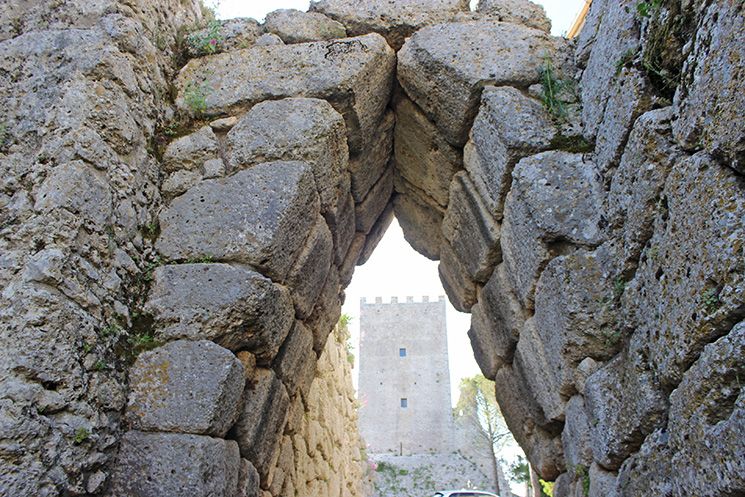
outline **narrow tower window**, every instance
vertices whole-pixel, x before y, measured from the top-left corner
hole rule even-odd
[[[407,349],[405,348],[400,348],[399,351],[399,356],[402,357],[406,357],[407,355]]]
[[[400,401],[401,408],[407,408],[408,406],[408,399],[406,398],[401,398]]]

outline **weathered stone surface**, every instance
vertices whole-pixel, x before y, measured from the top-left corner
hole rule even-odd
[[[440,263],[438,266],[438,272],[443,286],[453,306],[460,312],[470,312],[471,307],[476,304],[476,286],[474,281],[470,277],[466,268],[465,264],[455,252],[447,241],[443,241],[439,251]]]
[[[294,396],[298,391],[306,396],[315,375],[316,354],[313,350],[313,333],[298,320],[288,336],[273,363],[273,368],[280,380],[284,383],[290,396]]]
[[[262,102],[254,106],[227,135],[227,151],[229,166],[233,170],[249,167],[259,163],[280,160],[297,160],[311,164],[320,200],[322,213],[335,208],[342,193],[343,179],[342,174],[347,167],[348,153],[344,120],[329,103],[323,100],[303,98],[288,98],[282,100]]]
[[[392,203],[390,203],[379,217],[375,224],[368,234],[366,238],[364,247],[357,261],[356,265],[364,265],[373,253],[375,249],[384,236],[388,229],[394,218],[394,208]]]
[[[206,497],[234,495],[237,491],[240,460],[237,444],[233,441],[195,435],[158,433],[146,433],[131,431],[126,433],[122,439],[116,469],[112,479],[111,493],[119,497],[176,497],[186,495],[197,497]]]
[[[745,448],[742,435],[745,428],[745,403],[743,399],[744,386],[741,379],[745,376],[745,321],[738,324],[725,336],[706,347],[697,361],[685,374],[677,389],[672,392],[668,426],[669,445],[673,454],[671,464],[675,470],[675,477],[671,479],[673,494],[730,495],[745,491]]]
[[[593,460],[592,450],[590,444],[590,428],[588,422],[583,398],[579,395],[574,395],[567,403],[565,413],[565,425],[562,434],[562,444],[566,467],[574,469],[578,466],[584,467],[586,472]]]
[[[334,250],[334,262],[337,266],[341,264],[352,242],[355,232],[356,225],[355,214],[355,204],[351,193],[348,193],[335,211],[327,213],[324,217],[332,235]]]
[[[127,420],[132,428],[143,431],[178,432],[223,437],[237,417],[239,404],[245,383],[244,370],[240,361],[228,350],[208,341],[176,341],[140,355],[130,373],[130,392],[127,409]]]
[[[374,135],[373,131],[382,118],[390,95],[395,59],[394,53],[380,35],[373,34],[355,38],[281,46],[261,47],[216,55],[190,61],[179,75],[176,83],[180,93],[176,103],[181,109],[188,110],[185,92],[189,85],[204,84],[205,114],[210,116],[236,112],[265,100],[292,96],[322,98],[328,100],[345,119],[349,136],[349,145],[352,152],[360,152]]]
[[[371,189],[364,200],[355,206],[356,231],[365,234],[369,233],[373,226],[385,209],[389,202],[393,191],[393,168],[391,166]]]
[[[441,227],[445,212],[431,199],[427,199],[425,195],[399,176],[395,176],[395,187],[396,193],[393,200],[395,215],[403,231],[405,239],[419,253],[432,260],[438,260],[441,246],[443,241]]]
[[[675,495],[672,491],[672,482],[684,468],[673,468],[671,464],[671,455],[665,441],[668,435],[663,429],[654,432],[648,436],[638,451],[623,464],[618,473],[616,491],[615,495],[619,497],[630,497],[640,495]],[[708,494],[712,497],[716,494]]]
[[[187,36],[185,46],[187,53],[190,57],[198,57],[211,53],[248,48],[253,45],[262,34],[262,30],[258,22],[251,18],[236,18],[218,21],[207,27],[194,32]],[[211,43],[212,39],[216,42]]]
[[[285,44],[283,40],[277,35],[273,33],[264,33],[255,40],[254,45],[257,47],[284,46]]]
[[[617,246],[615,264],[620,271],[627,274],[637,266],[644,246],[653,234],[655,216],[662,210],[659,199],[669,172],[682,152],[672,143],[670,127],[672,109],[668,107],[648,112],[637,119],[630,136],[618,168],[613,176],[605,207],[608,223],[609,241]]]
[[[579,68],[585,69],[591,53],[591,50],[598,35],[598,30],[604,15],[607,8],[607,4],[609,0],[593,0],[589,7],[583,28],[579,32],[576,38],[575,61]]]
[[[454,178],[450,187],[450,201],[443,221],[442,228],[443,235],[463,263],[470,278],[474,281],[482,283],[486,282],[495,267],[501,260],[501,248],[499,242],[500,231],[498,223],[492,216],[487,206],[483,203],[475,186],[466,172],[459,172]]]
[[[622,69],[617,78],[611,94],[609,95],[602,121],[597,133],[594,161],[604,175],[612,174],[612,170],[617,166],[625,147],[634,123],[640,115],[652,109],[653,105],[651,90],[644,74],[635,69]]]
[[[521,332],[515,353],[514,364],[523,374],[531,394],[542,410],[544,417],[551,421],[564,421],[564,411],[568,396],[559,389],[560,383],[557,377],[559,373],[552,368],[551,356],[554,351],[549,344],[544,343],[537,329],[536,318],[530,318],[526,322]]]
[[[745,74],[742,70],[745,50],[741,41],[745,35],[745,15],[741,6],[735,3],[719,1],[696,7],[700,18],[692,49],[683,68],[682,83],[675,95],[675,107],[678,118],[673,125],[676,138],[687,150],[702,147],[741,173],[745,175],[745,125],[742,118],[742,110],[745,106],[745,96],[741,90],[745,84]]]
[[[201,169],[206,161],[218,157],[219,144],[215,135],[210,126],[204,126],[191,134],[182,137],[175,140],[168,145],[163,155],[163,167],[166,172],[172,172],[180,170],[190,170]]]
[[[498,371],[495,381],[496,385],[496,398],[507,424],[520,446],[524,450],[536,472],[543,478],[547,480],[554,480],[564,469],[564,464],[560,437],[555,434],[556,427],[547,423],[543,417],[541,408],[537,405],[527,386],[522,372],[512,366],[505,366]]]
[[[154,271],[150,296],[144,309],[152,315],[156,337],[168,340],[180,338],[195,339],[208,339],[234,351],[248,348],[263,358],[274,356],[292,326],[294,313],[289,292],[258,273],[247,268],[222,264],[183,264],[162,266]]]
[[[168,259],[184,260],[208,257],[223,261],[241,262],[253,265],[266,272],[268,276],[281,280],[285,278],[320,211],[311,166],[301,162],[274,162],[261,164],[224,179],[204,181],[174,201],[160,216],[161,235],[156,244],[157,249]]]
[[[499,264],[485,285],[478,291],[478,303],[471,309],[472,315],[471,327],[468,333],[474,350],[475,357],[483,373],[487,378],[494,379],[497,371],[504,365],[511,363],[521,330],[527,317],[518,300],[510,288],[504,264]]]
[[[241,458],[238,483],[238,492],[235,497],[261,497],[260,478],[257,470],[249,461]]]
[[[513,172],[513,185],[505,204],[505,214],[501,234],[502,254],[513,289],[524,306],[532,307],[534,288],[540,273],[553,254],[558,255],[573,245],[594,246],[602,240],[600,226],[601,213],[597,207],[602,202],[603,194],[602,184],[593,163],[585,160],[583,155],[564,152],[546,152],[521,160]]]
[[[285,387],[272,370],[260,369],[256,372],[255,383],[247,387],[244,393],[244,404],[241,408],[239,418],[231,430],[230,436],[237,441],[240,448],[241,457],[249,460],[255,467],[261,476],[261,482],[265,482],[272,463],[277,455],[282,432],[286,423],[289,405],[289,397]]]
[[[438,127],[448,142],[459,147],[465,144],[473,119],[477,112],[483,86],[489,84],[498,86],[510,84],[525,87],[539,81],[541,65],[546,58],[558,58],[567,41],[552,37],[541,31],[514,24],[502,23],[494,21],[475,21],[460,23],[446,23],[422,29],[410,38],[399,54],[398,69],[398,79],[408,95]],[[557,68],[561,69],[563,63],[557,63]]]
[[[104,178],[100,171],[96,171],[90,166],[81,161],[75,161],[55,167],[41,185],[37,193],[34,208],[37,212],[48,212],[58,209],[62,209],[72,214],[92,221],[99,225],[108,222],[113,213],[112,202],[112,195]]]
[[[547,16],[543,7],[528,0],[479,0],[477,8],[477,12],[497,17],[500,21],[521,24],[547,32],[551,32],[551,21]]]
[[[298,318],[303,319],[309,315],[326,279],[333,257],[333,245],[332,236],[324,220],[320,216],[306,243],[305,247],[298,257],[297,261],[287,279],[287,284],[290,288]]]
[[[730,169],[719,165],[703,152],[677,162],[670,172],[663,193],[666,209],[656,220],[653,235],[634,279],[628,285],[624,298],[630,317],[629,326],[636,329],[633,339],[646,353],[661,382],[668,387],[677,385],[685,371],[708,343],[727,333],[745,314],[745,195],[745,180]]]
[[[606,471],[596,463],[593,463],[589,468],[589,478],[590,482],[589,489],[589,495],[591,496],[616,497],[616,492],[617,476],[615,473]]]
[[[447,208],[450,183],[454,174],[462,168],[462,153],[446,141],[436,127],[411,100],[398,91],[393,101],[396,114],[395,141],[395,159],[398,173],[410,183],[425,192],[443,208]]]
[[[387,111],[376,130],[375,137],[368,149],[359,154],[349,162],[349,170],[351,174],[351,191],[355,202],[361,202],[367,195],[370,190],[385,172],[390,162],[391,154],[393,150],[393,131],[396,117],[392,111]]]
[[[637,451],[646,437],[663,422],[667,403],[653,374],[649,371],[639,350],[636,349],[622,352],[588,379],[585,386],[585,403],[591,430],[592,447],[595,461],[608,469],[616,470],[628,456]]]
[[[486,87],[483,91],[480,108],[470,133],[470,139],[464,150],[464,164],[484,202],[495,217],[501,218],[505,198],[512,181],[511,173],[516,163],[522,158],[548,149],[557,132],[555,127],[545,109],[539,101],[528,97],[518,90],[510,87]]]
[[[311,2],[310,10],[321,12],[345,25],[350,35],[359,35],[374,32],[382,34],[395,50],[399,50],[404,43],[405,39],[421,28],[425,26],[446,21],[459,12],[464,12],[469,10],[468,0],[406,0],[393,2],[385,0],[374,0],[368,1],[363,4],[348,0],[315,0]]]
[[[239,118],[236,116],[228,116],[230,117],[220,118],[212,121],[208,124],[213,131],[222,133],[230,131],[237,123]]]
[[[161,186],[162,193],[168,197],[176,197],[186,192],[190,188],[198,183],[203,179],[200,171],[190,170],[183,170],[181,171],[177,171],[167,177]]]
[[[579,251],[570,255],[556,257],[546,266],[536,286],[535,303],[535,325],[537,336],[546,352],[546,358],[549,368],[542,376],[551,383],[552,389],[566,396],[572,395],[575,391],[575,371],[581,361],[588,357],[598,361],[608,360],[620,350],[623,337],[617,315],[616,300],[622,290],[620,282],[613,281],[603,270],[595,253]]]
[[[313,12],[304,12],[293,9],[281,9],[268,13],[263,27],[266,31],[277,35],[287,44],[307,42],[340,38],[344,38],[348,35],[343,25],[322,14]]]
[[[339,268],[339,278],[342,288],[348,286],[352,279],[355,268],[359,260],[366,243],[366,235],[363,233],[357,232],[350,246],[350,248],[345,259]]]
[[[617,1],[606,1],[593,10],[593,17],[596,12],[601,17],[596,31],[597,35],[593,42],[581,80],[582,119],[585,137],[591,141],[598,133],[610,95],[616,91],[616,66],[624,54],[636,52],[639,46],[639,24],[635,16],[637,12],[635,0],[621,0]]]

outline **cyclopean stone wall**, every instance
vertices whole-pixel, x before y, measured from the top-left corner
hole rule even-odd
[[[412,247],[440,262],[440,274],[452,303],[474,315],[469,334],[481,369],[497,383],[498,400],[514,435],[543,479],[556,480],[555,495],[738,495],[744,491],[743,320],[745,316],[745,186],[743,178],[743,5],[729,1],[644,3],[595,0],[583,32],[575,42],[552,37],[540,8],[523,1],[483,1],[474,13],[460,0],[367,1],[327,0],[312,3],[313,14],[277,13],[263,26],[249,20],[224,21],[184,39],[184,28],[202,17],[190,2],[156,1],[3,3],[0,35],[2,207],[2,361],[0,365],[0,488],[9,495],[338,495],[358,477],[333,465],[354,459],[352,425],[319,414],[334,395],[314,390],[319,362],[355,266],[368,258],[395,212]]]

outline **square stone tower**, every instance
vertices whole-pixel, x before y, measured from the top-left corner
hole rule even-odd
[[[360,411],[360,430],[372,453],[418,454],[435,452],[444,453],[453,450],[453,432],[446,324],[446,304],[444,296],[431,303],[426,296],[421,303],[410,297],[400,304],[395,296],[390,303],[383,303],[381,298],[376,298],[374,304],[361,299],[359,386],[359,397],[362,404]]]

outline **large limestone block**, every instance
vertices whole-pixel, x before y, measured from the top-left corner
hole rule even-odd
[[[590,429],[585,409],[583,397],[579,395],[575,395],[568,402],[566,406],[565,417],[565,425],[562,434],[562,443],[565,460],[567,468],[573,469],[582,466],[587,470],[593,461],[593,457],[590,438]]]
[[[745,445],[742,440],[745,427],[745,403],[743,393],[745,389],[742,379],[745,375],[745,320],[736,325],[726,336],[707,346],[697,361],[686,373],[677,389],[672,392],[668,427],[669,441],[673,456],[671,465],[675,468],[687,468],[672,479],[674,494],[731,495],[745,491]]]
[[[615,264],[621,273],[628,273],[637,267],[644,246],[653,234],[655,217],[661,210],[659,199],[667,177],[674,164],[681,155],[681,150],[672,143],[670,124],[672,116],[672,108],[669,107],[648,112],[637,119],[618,167],[613,176],[605,207],[608,224],[609,241],[616,245],[616,256]]]
[[[446,23],[422,29],[409,39],[399,54],[398,69],[398,79],[408,95],[438,127],[447,141],[458,148],[465,144],[470,127],[477,112],[483,87],[487,85],[512,85],[527,87],[539,81],[541,68],[546,58],[559,58],[566,47],[566,41],[558,38],[553,38],[544,32],[523,26],[493,21],[474,21],[459,23]],[[559,61],[556,66],[561,68],[563,62]]]
[[[580,362],[588,357],[598,361],[608,360],[619,351],[622,344],[622,332],[619,328],[615,300],[619,295],[618,284],[605,274],[595,253],[579,251],[572,254],[554,258],[545,268],[536,286],[535,303],[535,329],[543,347],[547,352],[546,357],[549,367],[544,376],[552,381],[552,388],[566,396],[572,395],[575,390],[575,372]]]
[[[412,101],[399,91],[393,100],[396,114],[395,141],[395,154],[397,172],[410,183],[425,192],[443,208],[447,208],[450,183],[455,173],[462,169],[462,153],[446,141],[437,128]]]
[[[611,176],[625,150],[629,135],[635,122],[639,116],[653,108],[653,100],[647,77],[644,73],[635,69],[624,69],[620,71],[609,95],[602,121],[597,133],[594,160],[601,172],[607,176]]]
[[[521,24],[547,32],[551,32],[551,22],[542,6],[528,0],[479,0],[477,7],[477,12],[497,17],[500,21]]]
[[[259,163],[280,160],[297,160],[311,164],[321,204],[322,213],[335,208],[342,193],[343,173],[347,168],[348,154],[345,124],[341,115],[325,100],[302,98],[288,98],[280,100],[259,103],[240,119],[227,135],[227,153],[229,166],[233,170],[246,168]]]
[[[342,264],[338,268],[340,283],[343,288],[347,287],[351,282],[355,268],[365,247],[367,236],[363,233],[357,232],[350,246],[350,248]]]
[[[607,469],[616,470],[627,457],[637,451],[647,435],[660,426],[664,419],[667,407],[666,397],[660,390],[654,375],[644,363],[642,352],[638,348],[624,351],[588,378],[585,387],[585,403],[591,430],[591,437],[594,460]]]
[[[391,166],[370,190],[365,199],[355,206],[356,231],[366,235],[370,232],[375,223],[383,212],[390,201],[394,186],[393,183],[393,168]]]
[[[350,35],[359,35],[374,32],[382,34],[395,50],[399,50],[404,43],[405,39],[421,28],[425,26],[450,20],[453,16],[460,12],[467,12],[469,8],[468,0],[369,0],[362,3],[349,0],[315,0],[311,2],[310,10],[321,12],[345,25]]]
[[[235,497],[261,497],[260,478],[258,472],[252,464],[247,459],[241,459],[240,472],[239,470],[238,492]]]
[[[244,267],[221,264],[183,264],[162,266],[153,272],[153,282],[145,310],[153,316],[153,326],[158,337],[168,340],[180,338],[211,340],[233,351],[249,349],[260,357],[274,357],[292,326],[294,313],[289,292],[258,273]]]
[[[395,187],[396,193],[393,200],[395,215],[403,231],[405,239],[419,253],[432,260],[438,260],[443,239],[441,227],[445,212],[434,200],[428,198],[415,187],[399,176],[395,177]]]
[[[288,276],[287,284],[290,288],[297,315],[301,319],[308,317],[326,279],[333,257],[333,241],[332,236],[323,218],[319,216],[318,220],[306,243],[305,247],[300,254],[296,263]]]
[[[449,243],[464,265],[469,277],[474,281],[481,283],[486,282],[496,265],[501,262],[500,227],[481,198],[469,176],[466,172],[459,172],[455,177],[450,186],[450,201],[442,225],[443,236]]]
[[[678,477],[679,473],[685,472],[689,468],[674,468],[671,463],[671,454],[666,440],[668,436],[664,429],[659,429],[648,436],[639,450],[624,462],[623,466],[619,469],[615,492],[615,497],[635,497],[641,495],[679,495],[672,492],[672,482]],[[713,497],[722,494],[704,493],[703,495]],[[682,495],[690,494],[698,495],[687,490]]]
[[[316,367],[316,355],[313,349],[313,334],[302,322],[298,321],[283,345],[273,363],[273,368],[279,378],[285,385],[289,394],[293,396],[298,391],[306,395],[314,378]]]
[[[669,175],[663,193],[666,208],[656,220],[654,232],[634,280],[629,283],[623,297],[630,321],[629,326],[636,329],[633,339],[647,354],[661,382],[669,388],[679,384],[683,373],[702,351],[705,345],[727,333],[735,322],[742,318],[745,302],[745,179],[730,169],[722,166],[703,152],[676,162]]]
[[[530,392],[541,408],[545,418],[551,421],[563,421],[565,408],[568,396],[560,390],[560,379],[557,372],[552,369],[551,356],[554,351],[544,342],[542,337],[538,332],[536,325],[535,318],[530,318],[526,322],[520,335],[515,354],[514,364],[523,373]]]
[[[179,93],[177,104],[180,109],[189,110],[189,92],[199,92],[204,101],[204,114],[211,116],[226,114],[233,115],[262,101],[295,96],[327,99],[346,120],[350,150],[354,153],[361,151],[371,138],[384,113],[389,99],[395,62],[395,53],[377,33],[353,38],[288,45],[258,47],[210,56],[190,61],[180,72],[176,84]]]
[[[396,119],[393,111],[387,111],[375,132],[374,139],[366,150],[359,154],[349,162],[349,170],[351,174],[351,191],[355,202],[361,202],[375,184],[387,170],[393,149],[393,132]]]
[[[310,318],[306,320],[306,325],[312,330],[314,338],[314,349],[319,355],[325,345],[329,334],[338,321],[341,314],[341,301],[340,296],[341,288],[339,272],[333,265],[323,286],[321,293],[316,303]]]
[[[582,119],[584,136],[592,140],[598,133],[610,95],[615,91],[618,60],[627,53],[635,53],[639,46],[639,23],[637,17],[636,0],[620,0],[618,1],[602,1],[597,7],[593,5],[592,14],[600,16],[600,20],[581,81]]]
[[[141,354],[130,372],[130,392],[126,415],[130,426],[136,430],[202,434],[223,437],[236,419],[239,405],[245,382],[244,368],[240,361],[228,350],[208,341],[186,341],[180,340]]]
[[[475,357],[483,373],[487,378],[494,379],[497,371],[503,366],[511,363],[521,330],[527,318],[526,314],[510,287],[504,264],[500,264],[494,271],[485,285],[478,291],[478,302],[472,309],[472,316],[471,327],[468,333],[474,351]]]
[[[602,241],[600,225],[603,188],[595,166],[582,155],[563,152],[545,152],[519,161],[513,172],[513,185],[505,204],[505,212],[501,235],[502,254],[513,289],[524,306],[532,307],[534,289],[541,271],[554,253],[560,253],[567,249],[566,245],[595,246]]]
[[[277,457],[284,427],[287,419],[290,401],[286,388],[272,370],[260,369],[256,372],[254,384],[247,387],[244,393],[244,402],[238,419],[230,433],[230,437],[238,442],[241,456],[249,460],[255,467],[261,476],[262,485],[265,482],[273,463]]]
[[[350,192],[345,197],[336,210],[328,213],[324,216],[327,224],[331,232],[334,250],[334,262],[337,266],[341,264],[345,257],[353,240],[356,230],[355,207],[354,198]]]
[[[293,9],[281,9],[268,13],[263,27],[267,32],[276,34],[287,44],[308,42],[322,40],[329,40],[339,38],[344,38],[348,35],[343,25],[320,13],[304,12]]]
[[[457,254],[447,241],[443,241],[439,252],[440,262],[438,269],[439,276],[444,289],[450,301],[455,309],[461,312],[471,312],[471,308],[476,304],[476,284],[469,275],[465,264]]]
[[[682,83],[675,95],[675,107],[678,118],[673,125],[676,138],[686,149],[695,149],[701,146],[714,155],[721,158],[740,173],[745,174],[745,121],[741,113],[745,106],[745,72],[742,67],[745,60],[745,47],[741,40],[745,37],[745,14],[738,2],[716,1],[699,8],[700,18],[692,49],[683,68]]]
[[[526,454],[532,466],[543,479],[554,480],[564,469],[564,463],[561,442],[558,432],[560,428],[547,422],[543,416],[541,408],[537,405],[520,370],[509,365],[500,369],[496,376],[496,399],[504,416],[507,425],[516,440]]]
[[[101,228],[110,221],[113,213],[112,202],[112,194],[105,176],[99,171],[81,161],[74,161],[59,165],[52,169],[37,191],[34,206],[35,211],[44,213],[58,209],[62,209],[82,218],[93,222]]]
[[[161,236],[155,244],[160,253],[171,260],[185,260],[209,257],[217,260],[241,262],[255,266],[274,279],[283,280],[294,262],[319,214],[319,205],[311,166],[301,162],[273,162],[258,165],[227,178],[204,181],[173,201],[160,215]]]
[[[205,40],[215,39],[219,42],[208,50],[214,50],[214,53],[251,47],[262,35],[262,29],[258,22],[251,18],[236,18],[218,21],[216,25],[211,25],[191,33],[186,37],[185,50],[190,57],[197,57],[206,55],[206,45]]]
[[[368,234],[366,238],[364,247],[357,261],[357,265],[363,265],[372,255],[375,249],[384,236],[394,219],[394,208],[392,203],[389,203],[385,210],[380,216],[373,227]]]
[[[233,496],[237,492],[240,462],[237,444],[231,440],[225,440],[204,436],[183,434],[149,433],[130,431],[125,434],[122,439],[116,468],[112,479],[111,492],[118,497],[180,497],[186,495],[196,497]]]
[[[172,172],[180,170],[192,170],[201,168],[207,160],[213,159],[218,157],[219,144],[213,130],[208,126],[204,126],[195,132],[172,141],[167,147],[163,155],[163,169],[167,172]]]
[[[515,165],[520,159],[548,149],[557,132],[556,128],[541,102],[526,96],[519,90],[509,87],[486,87],[483,92],[480,108],[470,133],[470,139],[464,150],[464,164],[489,210],[497,217],[501,218],[504,200],[512,181],[511,173]]]

